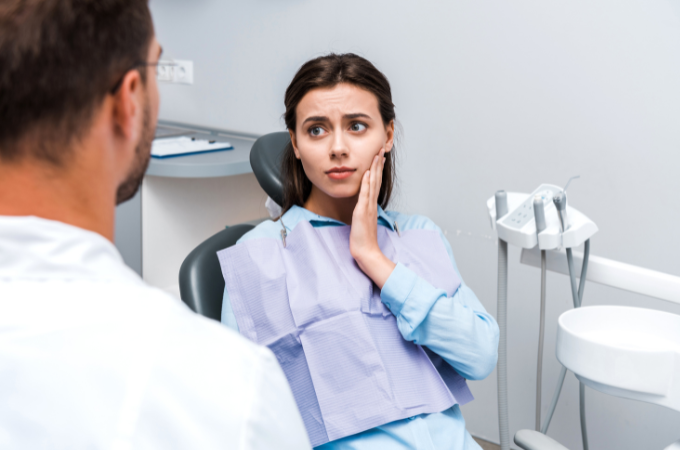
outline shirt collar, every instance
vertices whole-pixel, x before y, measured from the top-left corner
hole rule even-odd
[[[294,229],[300,221],[307,221],[314,225],[314,223],[325,224],[336,226],[346,226],[346,224],[335,219],[330,218],[318,215],[298,205],[294,205],[282,216],[282,220],[285,227],[290,231]],[[394,231],[394,223],[384,210],[379,205],[377,206],[378,216],[378,224],[386,227],[393,231]]]

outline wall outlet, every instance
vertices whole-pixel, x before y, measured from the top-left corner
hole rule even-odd
[[[173,83],[186,84],[193,85],[193,61],[187,60],[165,60],[159,61],[158,70],[158,81]]]

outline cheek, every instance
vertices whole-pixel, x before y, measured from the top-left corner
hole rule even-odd
[[[374,158],[385,145],[385,140],[383,134],[376,134],[357,142],[353,149],[355,154],[357,157],[357,164],[359,171],[364,172],[370,168]]]
[[[158,116],[159,109],[160,97],[157,83],[155,77],[149,84],[149,98],[152,118],[155,122]]]
[[[298,147],[298,155],[307,176],[312,182],[319,179],[320,175],[323,175],[323,157],[324,155],[312,146],[305,145],[304,147]]]

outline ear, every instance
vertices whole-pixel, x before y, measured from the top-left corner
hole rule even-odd
[[[387,137],[384,148],[385,148],[385,153],[389,153],[392,150],[394,142],[395,130],[395,124],[393,119],[386,127],[386,137]]]
[[[137,70],[130,70],[124,77],[120,87],[113,96],[113,112],[112,116],[113,120],[114,132],[120,137],[127,141],[136,142],[139,140],[143,123],[142,117],[143,107],[143,85],[140,74]]]
[[[297,159],[300,159],[300,154],[297,146],[296,137],[294,131],[288,129],[290,137],[292,146],[293,146],[294,152]]]

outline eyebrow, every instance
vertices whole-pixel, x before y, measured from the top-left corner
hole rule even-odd
[[[158,59],[160,59],[163,53],[163,49],[162,46],[159,45]]]
[[[303,121],[302,125],[308,122],[327,122],[329,121],[328,117],[324,116],[310,116]],[[364,113],[352,113],[343,115],[343,118],[351,120],[351,119],[364,118],[371,119],[371,117]]]
[[[370,119],[372,118],[368,115],[364,113],[355,113],[351,114],[347,114],[343,116],[343,118],[348,119],[365,118]]]

